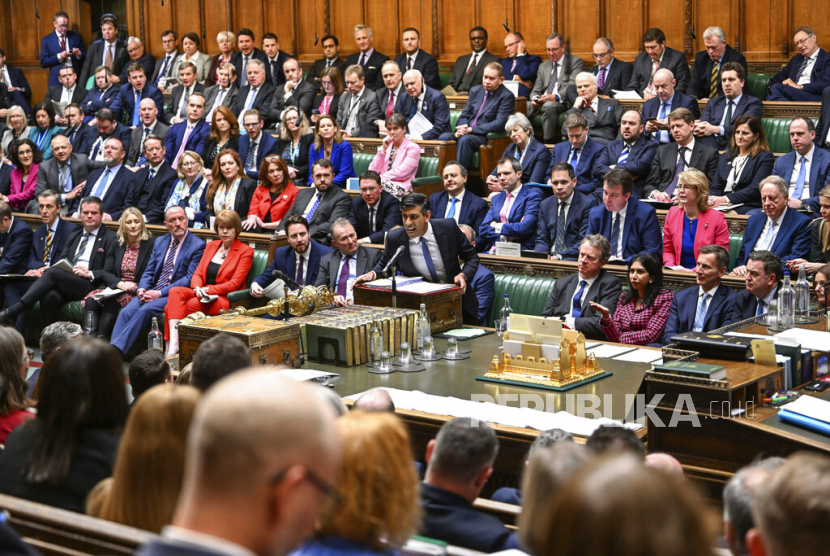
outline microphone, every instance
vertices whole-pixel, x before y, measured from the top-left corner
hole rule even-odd
[[[277,269],[272,271],[272,276],[278,279],[281,279],[293,289],[301,289],[301,286],[294,280],[290,278],[283,272]]]
[[[405,245],[401,245],[389,260],[386,265],[381,272],[384,277],[388,277],[388,274],[390,270],[395,264],[405,251]]]

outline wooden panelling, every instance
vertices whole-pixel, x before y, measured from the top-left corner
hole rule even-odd
[[[746,44],[742,43],[742,51],[748,60],[786,60],[791,49],[789,46],[791,41],[787,15],[788,11],[788,0],[740,0],[740,8],[739,23],[741,38],[746,40]]]
[[[614,44],[616,56],[622,60],[633,61],[640,52],[642,43],[642,36],[645,30],[644,23],[644,8],[642,0],[613,0],[606,3],[606,35]],[[592,61],[589,57],[585,62]]]
[[[206,33],[206,39],[202,40],[203,46],[207,45],[205,52],[214,55],[218,53],[217,34],[222,31],[233,30],[231,0],[212,0],[206,3],[206,7],[204,15],[204,22]]]
[[[541,0],[526,0],[515,4],[514,15],[510,23],[510,27],[519,31],[523,34],[529,52],[540,56],[543,60],[547,59],[545,48],[545,39],[552,31],[553,20],[552,13],[553,7],[551,1]]]
[[[598,36],[602,36],[601,21],[601,5],[605,3],[601,0],[564,0],[559,2],[561,9],[558,32],[563,35],[570,45],[571,53],[576,56],[587,60],[591,60],[593,44]]]
[[[452,63],[458,57],[472,51],[469,39],[469,31],[478,24],[477,18],[480,6],[483,0],[474,0],[466,2],[462,5],[452,0],[437,0],[439,7],[439,20],[438,18],[440,59]],[[495,53],[503,53],[503,34],[493,29],[488,29],[489,40],[488,50]]]
[[[691,2],[680,2],[667,0],[647,1],[645,29],[656,27],[662,29],[666,37],[666,45],[676,50],[684,51],[686,44],[686,30],[691,22]]]

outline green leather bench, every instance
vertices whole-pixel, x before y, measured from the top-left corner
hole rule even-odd
[[[438,163],[439,159],[433,156],[429,157],[422,156],[419,161],[419,166],[415,177],[412,181],[413,188],[420,186],[438,184],[442,184],[442,179],[439,173]],[[363,172],[367,171],[375,155],[370,153],[353,153],[353,165],[356,175],[360,176]]]
[[[739,234],[730,234],[729,237],[729,267],[728,267],[730,271],[735,268],[736,264],[736,260],[740,252],[742,245],[743,235]]]
[[[760,73],[750,73],[747,77],[746,84],[749,94],[762,100],[766,100],[766,93],[768,82],[774,75],[769,73],[764,74]]]
[[[541,314],[551,294],[556,278],[531,277],[503,274],[495,274],[494,298],[490,312],[487,318],[486,326],[492,327],[495,319],[498,319],[502,307],[504,294],[510,294],[510,304],[514,312],[522,314],[535,315]]]
[[[459,110],[450,110],[450,126],[452,131],[455,132],[457,122],[462,112]],[[477,152],[473,154],[468,170],[475,171],[479,169],[480,165],[480,154]],[[487,134],[488,141],[507,137],[507,133],[503,130],[499,132],[492,132]],[[501,152],[499,152],[497,156],[501,156]]]
[[[793,118],[777,118],[763,117],[762,124],[771,152],[784,154],[793,151],[789,137],[789,127]],[[817,125],[818,121],[813,119],[814,124]]]
[[[448,85],[451,78],[451,73],[440,73],[439,76],[441,88],[442,90]]]

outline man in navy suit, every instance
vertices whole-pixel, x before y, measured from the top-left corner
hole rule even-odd
[[[402,101],[402,112],[409,123],[418,112],[432,124],[432,128],[420,135],[415,134],[411,129],[407,129],[411,139],[434,140],[442,134],[450,131],[450,114],[449,105],[444,95],[438,90],[431,88],[424,84],[422,74],[417,70],[409,70],[403,76],[402,82],[406,93]]]
[[[7,85],[7,95],[10,106],[17,105],[22,107],[27,116],[30,114],[31,110],[29,103],[31,99],[31,89],[27,80],[23,72],[18,68],[9,65],[5,63],[5,54],[2,48],[0,48],[0,80]]]
[[[479,308],[476,320],[472,321],[465,321],[465,324],[481,326],[486,326],[487,321],[487,317],[490,311],[494,300],[495,280],[494,274],[482,264],[480,264],[469,286],[475,294],[479,304]],[[470,243],[475,249],[476,245],[475,237],[477,233],[473,228],[465,224],[459,224],[459,227],[465,235]]]
[[[380,90],[383,85],[381,70],[383,63],[390,59],[373,48],[373,33],[371,28],[365,25],[356,25],[354,29],[354,39],[359,51],[347,56],[346,63],[347,67],[357,64],[361,66],[363,70],[365,78],[365,86],[374,91]]]
[[[385,120],[395,113],[405,114],[404,108],[407,96],[402,84],[402,74],[397,62],[390,60],[383,64],[381,71],[384,87],[378,90],[376,94],[378,106],[380,110],[378,117],[374,122],[380,133],[386,133],[385,124]]]
[[[597,199],[601,199],[601,180],[594,176],[594,169],[602,154],[604,149],[603,145],[589,137],[588,119],[582,114],[576,113],[568,116],[563,126],[567,134],[568,141],[559,143],[555,145],[551,155],[550,165],[547,170],[547,175],[550,176],[554,165],[560,162],[567,162],[574,168],[577,180],[576,190],[586,194],[594,195]]]
[[[195,93],[205,94],[205,85],[196,81],[197,73],[197,67],[191,62],[184,62],[179,65],[178,73],[179,75],[179,84],[173,87],[170,93],[170,99],[166,108],[160,108],[160,114],[162,110],[165,123],[172,125],[183,121],[187,119],[187,106],[190,96]]]
[[[705,245],[700,248],[695,269],[696,285],[675,293],[671,305],[669,316],[662,339],[664,345],[672,344],[674,335],[689,332],[706,332],[717,329],[740,320],[740,313],[736,301],[736,293],[733,288],[721,285],[721,278],[727,273],[729,261],[729,252],[720,245]]]
[[[105,143],[108,139],[113,137],[119,139],[126,150],[129,149],[131,138],[131,128],[117,122],[112,111],[108,108],[101,108],[95,115],[97,135],[94,131],[88,135],[87,140],[89,147],[88,155],[90,160],[100,161],[104,160],[104,147]]]
[[[697,99],[712,99],[725,93],[722,87],[723,72],[725,71],[724,64],[731,63],[736,63],[742,67],[744,76],[748,73],[747,63],[744,55],[734,49],[726,43],[726,37],[722,29],[716,26],[711,26],[704,31],[703,36],[704,50],[697,53],[695,59],[687,94]]]
[[[587,235],[600,234],[608,238],[611,245],[611,254],[610,261],[629,261],[635,256],[644,252],[649,252],[660,258],[662,254],[662,239],[661,228],[654,208],[632,197],[633,179],[627,171],[618,168],[610,171],[604,178],[603,193],[603,204],[592,208],[589,213]]]
[[[84,113],[80,105],[74,104],[70,104],[64,110],[65,117],[67,120],[67,127],[61,130],[60,135],[66,136],[75,153],[88,155],[93,141],[92,136],[95,130],[84,123]]]
[[[593,57],[596,63],[589,71],[597,77],[599,94],[614,98],[614,90],[622,91],[626,89],[633,73],[633,63],[616,59],[614,55],[614,47],[610,39],[601,36],[595,42],[592,48]]]
[[[740,116],[744,114],[751,114],[760,119],[763,117],[763,105],[762,101],[748,94],[744,94],[745,75],[744,68],[737,62],[727,62],[720,67],[721,87],[721,93],[716,97],[709,100],[700,119],[695,125],[694,135],[704,144],[720,150],[726,149],[734,132],[733,122]]]
[[[645,122],[645,135],[661,144],[666,144],[672,141],[668,120],[668,115],[677,108],[685,108],[691,111],[695,118],[700,118],[700,112],[697,100],[678,91],[675,86],[676,82],[673,74],[668,69],[659,69],[655,74],[653,80],[653,88],[655,95],[643,104],[643,118]]]
[[[154,72],[156,61],[152,54],[146,53],[144,43],[141,38],[132,36],[128,38],[126,48],[130,60],[125,66],[119,77],[121,83],[127,83],[129,79],[129,71],[133,63],[137,63],[142,66],[147,80],[150,80]]]
[[[493,246],[498,241],[507,241],[521,244],[523,249],[534,249],[537,223],[542,197],[538,189],[531,186],[524,186],[521,182],[521,165],[514,157],[500,159],[497,164],[497,171],[499,182],[503,190],[492,198],[490,208],[479,229],[479,233],[485,250]]]
[[[563,260],[576,260],[580,242],[587,234],[588,212],[596,203],[595,197],[575,190],[577,180],[573,168],[567,162],[560,162],[553,166],[550,179],[554,194],[541,203],[537,227],[534,251],[548,253],[552,259]]]
[[[57,86],[59,82],[59,69],[69,64],[73,67],[75,73],[80,74],[85,56],[84,46],[80,34],[69,29],[69,17],[66,12],[60,11],[55,14],[53,23],[56,31],[45,36],[42,40],[40,54],[40,64],[42,68],[49,69],[49,87]]]
[[[62,205],[61,197],[56,191],[47,189],[37,195],[37,200],[41,219],[43,224],[34,232],[26,275],[40,278],[45,270],[60,260],[60,255],[63,251],[67,240],[74,227],[63,220],[60,215]]]
[[[504,46],[507,56],[501,60],[506,81],[515,81],[519,83],[517,96],[528,98],[536,80],[538,71],[542,61],[540,56],[532,55],[527,52],[526,45],[521,33],[514,31],[507,34],[504,39]]]
[[[238,51],[233,54],[231,58],[231,64],[235,66],[236,70],[236,75],[239,76],[239,88],[241,89],[248,86],[249,82],[248,67],[250,62],[256,60],[261,61],[262,76],[262,80],[259,84],[267,82],[270,87],[270,91],[274,90],[271,84],[270,65],[267,55],[261,50],[255,47],[255,35],[249,28],[242,28],[237,33],[237,43]]]
[[[419,31],[412,27],[407,27],[402,34],[402,43],[403,51],[394,60],[399,67],[402,73],[414,69],[420,71],[423,76],[424,80],[429,87],[440,90],[441,86],[437,61],[435,57],[421,49],[421,39]]]
[[[353,291],[348,284],[358,277],[370,271],[377,263],[381,256],[381,251],[358,244],[356,233],[351,223],[345,218],[340,218],[333,222],[331,228],[332,243],[335,249],[322,258],[315,286],[327,286],[335,295],[332,301],[333,306],[342,307],[353,303]]]
[[[769,304],[773,299],[777,299],[777,291],[780,284],[779,278],[782,273],[782,264],[780,259],[770,251],[762,250],[755,250],[749,253],[746,265],[746,288],[736,293],[736,306],[740,314],[740,320],[746,319],[765,314],[769,312]]]
[[[178,49],[179,42],[177,33],[172,30],[166,30],[161,33],[161,42],[164,55],[156,61],[155,67],[151,75],[151,83],[163,91],[170,87],[167,82],[175,83],[175,77],[172,73],[172,69],[179,54]]]
[[[829,87],[823,91],[820,113],[820,118],[816,128],[816,133],[817,135],[815,141],[818,147],[830,152],[830,87]]]
[[[808,208],[813,211],[819,211],[819,193],[830,181],[830,152],[818,148],[814,142],[816,135],[812,119],[799,116],[793,119],[790,125],[790,141],[794,150],[777,158],[773,168],[773,174],[782,178],[788,185],[788,207],[797,210],[803,210]]]
[[[102,199],[104,212],[103,217],[104,221],[118,221],[124,209],[128,207],[127,200],[134,187],[134,174],[123,164],[125,156],[124,146],[118,138],[110,137],[104,145],[104,160],[106,167],[95,170],[89,174],[82,192],[69,206],[68,212],[75,218],[79,218],[80,204],[78,200],[91,196]]]
[[[102,65],[95,73],[94,85],[87,93],[80,105],[85,115],[85,123],[92,123],[98,111],[103,108],[110,108],[120,90],[111,80],[112,70]]]
[[[6,202],[0,202],[0,248],[3,252],[0,256],[0,275],[17,274],[23,274],[27,272],[33,233],[30,226],[23,220],[13,216],[11,206]],[[10,307],[18,303],[29,284],[28,282],[3,280],[0,284],[0,308],[4,302]],[[22,332],[23,318],[22,313],[16,317],[16,328]]]
[[[681,93],[685,93],[690,79],[689,67],[684,53],[673,49],[666,46],[666,36],[660,28],[649,28],[643,36],[643,46],[645,51],[635,58],[632,77],[627,89],[635,91],[647,100],[656,95],[653,86],[653,78],[656,71],[664,68],[670,70],[677,81],[677,88]]]
[[[257,60],[251,60],[247,68],[247,84],[241,87],[231,108],[232,112],[239,120],[247,110],[255,109],[259,110],[261,114],[267,115],[270,109],[270,105],[274,91],[273,85],[266,81],[267,77],[265,70],[265,64]]]
[[[455,133],[449,132],[441,134],[439,140],[457,140],[457,159],[463,166],[468,167],[474,154],[483,145],[487,143],[487,134],[491,132],[502,132],[509,116],[515,111],[515,97],[503,84],[504,79],[503,68],[500,63],[489,63],[483,73],[482,86],[473,87],[465,107],[457,121]]]
[[[400,202],[397,198],[382,189],[380,175],[372,170],[362,173],[359,177],[360,196],[353,199],[349,219],[355,229],[359,243],[383,244],[387,232],[393,228],[402,225]]]
[[[770,251],[779,257],[783,263],[793,259],[809,259],[812,244],[810,224],[811,218],[795,210],[788,207],[788,186],[785,180],[777,176],[773,175],[762,180],[759,185],[763,209],[763,213],[756,214],[750,217],[747,223],[740,252],[736,261],[736,268],[732,271],[732,275],[743,276],[747,274],[746,264],[749,253],[756,249]]]
[[[277,35],[273,33],[267,33],[263,36],[261,44],[263,52],[266,57],[266,72],[270,83],[274,86],[275,90],[279,90],[284,85],[288,79],[284,71],[284,66],[285,62],[292,58],[290,55],[279,48],[279,43]]]
[[[321,260],[326,254],[330,253],[332,249],[311,239],[307,220],[301,215],[286,216],[285,228],[288,245],[279,248],[275,251],[273,260],[263,273],[252,282],[250,292],[253,297],[263,297],[265,289],[269,287],[276,279],[272,273],[275,269],[282,272],[301,286],[312,285],[316,282]],[[277,296],[282,297],[282,289]]]
[[[830,52],[825,51],[818,46],[815,32],[809,26],[803,25],[796,28],[793,38],[796,48],[799,52],[789,62],[784,68],[769,81],[767,99],[773,101],[782,101],[786,100],[812,102],[820,102],[823,90],[830,85]]]
[[[467,169],[456,161],[449,161],[445,166],[442,172],[442,179],[444,191],[432,194],[429,200],[431,211],[437,218],[453,219],[459,224],[469,225],[478,234],[489,208],[488,203],[474,193],[465,191],[468,174]],[[476,236],[476,243],[479,247],[477,251],[481,251],[483,247],[480,236]]]
[[[629,172],[634,179],[633,195],[637,198],[642,198],[644,185],[657,150],[657,143],[647,138],[643,133],[644,127],[641,112],[634,110],[628,110],[622,116],[620,126],[620,138],[609,143],[603,151],[594,169],[594,178],[600,181],[610,169],[620,168]]]
[[[243,163],[245,174],[254,179],[258,179],[260,166],[265,157],[275,153],[277,142],[270,133],[263,133],[264,122],[259,111],[253,109],[245,112],[242,120],[247,134],[239,138],[239,156]]]
[[[149,135],[144,143],[144,162],[134,174],[134,185],[129,194],[126,201],[127,206],[138,208],[144,216],[148,224],[162,224],[164,208],[172,188],[178,177],[177,173],[165,160],[166,152],[163,139],[155,135]]]
[[[127,121],[129,126],[134,127],[141,125],[141,118],[139,112],[140,103],[142,99],[149,98],[153,100],[160,114],[164,109],[164,99],[160,90],[154,86],[148,83],[144,68],[139,62],[133,62],[126,68],[129,76],[129,82],[121,86],[118,94],[113,101],[111,108],[117,121]]]
[[[188,100],[187,109],[187,119],[172,126],[165,137],[166,160],[175,170],[182,154],[187,150],[193,151],[197,153],[201,152],[210,132],[210,125],[202,119],[205,107],[205,97],[200,93],[193,93]]]
[[[137,296],[120,311],[112,333],[112,344],[123,354],[127,354],[140,333],[148,327],[152,319],[163,313],[170,288],[181,286],[189,287],[191,278],[203,255],[205,244],[203,240],[188,232],[187,225],[187,217],[183,208],[177,205],[166,209],[164,222],[169,234],[156,238],[150,260],[138,284]]]
[[[573,107],[568,110],[567,115],[579,113],[587,118],[589,130],[589,136],[604,146],[617,137],[622,113],[622,108],[618,100],[599,98],[596,77],[588,72],[580,72],[575,79],[578,96],[573,103]],[[563,125],[563,135],[568,134]]]

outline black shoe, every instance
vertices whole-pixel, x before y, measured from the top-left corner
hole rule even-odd
[[[99,314],[93,311],[84,311],[83,316],[82,327],[83,335],[90,337],[97,337],[99,325]]]
[[[7,324],[13,324],[16,318],[16,315],[12,315],[8,309],[3,309],[0,313],[0,325]]]
[[[110,341],[111,334],[118,316],[106,313],[102,313],[99,318],[97,330],[97,337],[106,341]]]

